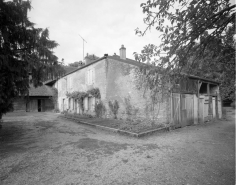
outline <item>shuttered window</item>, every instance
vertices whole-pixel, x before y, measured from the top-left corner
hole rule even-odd
[[[95,80],[94,69],[89,69],[87,72],[87,84],[90,85],[94,84]]]

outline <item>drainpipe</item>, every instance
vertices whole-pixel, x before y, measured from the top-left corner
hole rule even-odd
[[[200,90],[199,85],[199,80],[197,80],[197,95],[198,101],[197,110],[197,114],[198,118],[197,119],[199,124],[200,120],[199,122],[200,115],[199,114],[200,103],[199,99],[200,101],[199,90]]]

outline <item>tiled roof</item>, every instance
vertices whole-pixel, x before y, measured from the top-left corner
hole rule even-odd
[[[110,56],[106,57],[108,58],[120,61],[121,62],[122,62],[133,65],[139,66],[143,66],[147,65],[147,64],[136,61],[131,59],[127,58],[125,60],[120,58],[120,56],[116,55],[112,55],[114,56]]]
[[[29,96],[53,96],[54,92],[53,94],[53,89],[50,87],[46,85],[39,86],[35,88],[33,85],[30,85],[29,92]]]
[[[75,70],[68,73],[63,76],[62,77],[66,76],[79,70],[85,68],[90,65],[102,60],[108,58],[108,59],[112,59],[126,63],[133,65],[139,66],[143,66],[148,64],[138,62],[134,60],[127,58],[125,59],[127,60],[121,59],[120,58],[117,54],[116,56],[105,56],[100,58],[96,60],[91,62],[92,63],[87,64],[76,69]]]
[[[77,69],[78,69],[78,67],[68,66],[63,66],[64,70],[65,70],[65,74],[69,73]]]
[[[137,66],[145,66],[149,64],[142,63],[128,58],[124,59],[126,60],[120,58],[120,56],[116,55],[111,56],[107,55],[109,56],[105,56],[98,59],[86,65],[82,66],[79,68],[75,69],[75,70],[68,73],[63,76],[63,77],[75,72],[83,68],[85,68],[90,65],[107,58],[110,59],[116,60],[121,62]],[[209,79],[203,78],[197,76],[191,75],[186,74],[188,77],[201,80],[207,81],[219,84],[219,82]]]

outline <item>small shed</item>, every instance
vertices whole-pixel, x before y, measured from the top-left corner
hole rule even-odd
[[[222,110],[221,99],[219,89],[219,82],[207,79],[192,75],[186,75],[187,77],[176,85],[172,92],[171,105],[171,110],[172,124],[175,128],[182,127],[188,125],[200,123],[213,119],[222,117]]]
[[[39,112],[52,111],[54,108],[53,98],[54,94],[54,90],[50,86],[46,85],[35,87],[32,85],[31,84],[29,90],[29,94],[28,96],[20,97],[16,98],[13,103],[14,111],[18,111],[35,112]]]

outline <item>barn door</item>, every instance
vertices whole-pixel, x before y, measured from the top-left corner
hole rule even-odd
[[[194,100],[194,96],[189,94],[181,94],[173,93],[172,98],[172,121],[173,123],[176,128],[180,127],[184,127],[184,126],[193,124],[194,122],[194,103],[193,105]]]
[[[180,108],[180,94],[174,93],[172,95],[172,120],[173,124],[176,128],[181,127],[181,123]]]
[[[191,125],[194,123],[194,106],[193,101],[194,103],[194,98],[192,94],[182,94],[181,97],[181,116],[182,126]]]
[[[199,123],[204,123],[204,107],[205,107],[204,103],[205,101],[204,96],[200,96],[199,99],[199,110],[198,108],[199,112]]]
[[[209,119],[209,96],[207,95],[205,95],[204,108],[204,121],[210,120]]]
[[[216,118],[216,98],[214,97],[212,97],[212,111],[213,119]]]

